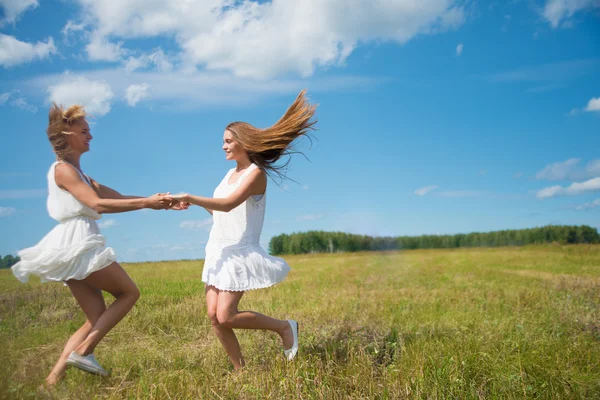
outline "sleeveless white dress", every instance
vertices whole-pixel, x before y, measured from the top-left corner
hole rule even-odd
[[[40,277],[42,282],[53,281],[66,281],[71,279],[82,280],[92,273],[108,266],[117,259],[113,249],[105,246],[105,239],[100,233],[96,220],[100,219],[101,215],[80,202],[73,195],[57,186],[55,179],[55,169],[58,162],[54,162],[50,168],[48,175],[48,191],[47,208],[50,216],[60,223],[45,236],[38,244],[33,247],[22,250],[17,254],[22,260],[12,267],[12,271],[17,278],[24,283],[28,281],[30,275],[36,275]],[[89,178],[78,171],[84,182],[91,186]]]
[[[231,291],[244,291],[269,287],[283,280],[291,269],[283,259],[269,255],[259,244],[264,218],[266,202],[266,193],[258,200],[253,196],[229,212],[213,211],[213,223],[206,249],[206,257],[202,276],[202,280],[206,285],[213,286],[220,290]],[[235,169],[229,171],[214,192],[214,198],[226,198],[237,189],[252,170],[258,168],[255,164],[251,164],[235,183],[229,184],[229,179]]]

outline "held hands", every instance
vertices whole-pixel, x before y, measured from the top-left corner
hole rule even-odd
[[[166,193],[158,193],[154,195],[147,198],[148,203],[147,208],[158,210],[162,209],[169,210],[167,209],[176,210],[187,210],[190,204],[189,202],[181,201],[181,200],[170,195],[170,192]]]
[[[169,194],[169,198],[173,201],[171,208],[171,209],[176,210],[184,210],[188,209],[191,204],[189,200],[189,195],[186,193],[179,193],[177,194]]]

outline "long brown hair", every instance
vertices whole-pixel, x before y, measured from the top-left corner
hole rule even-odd
[[[259,129],[246,122],[232,122],[225,129],[229,130],[246,151],[251,161],[266,172],[271,177],[271,172],[275,173],[282,179],[288,178],[283,172],[287,167],[290,160],[289,155],[296,153],[304,154],[292,149],[292,142],[301,137],[310,137],[309,132],[315,130],[314,126],[318,121],[313,118],[317,106],[309,103],[306,97],[306,90],[302,90],[283,116],[271,127],[264,129]],[[274,164],[284,156],[289,156],[283,164],[278,165]]]

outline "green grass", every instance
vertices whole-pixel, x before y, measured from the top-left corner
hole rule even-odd
[[[269,289],[247,292],[240,306],[280,318],[296,318],[302,326],[299,358],[291,363],[284,363],[280,341],[274,334],[257,331],[237,331],[248,366],[243,373],[234,374],[206,316],[201,277],[202,261],[165,262],[124,265],[143,293],[136,307],[106,338],[96,350],[96,356],[111,372],[110,378],[100,378],[70,369],[65,380],[49,393],[38,389],[61,351],[65,341],[85,320],[67,288],[59,284],[21,284],[7,271],[0,271],[0,396],[6,398],[209,399],[295,399],[508,398],[600,398],[600,245],[548,246],[514,248],[472,249],[290,256],[286,258],[293,269],[286,281]]]

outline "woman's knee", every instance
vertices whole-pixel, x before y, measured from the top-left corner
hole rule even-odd
[[[135,303],[140,297],[140,292],[138,288],[134,283],[131,288],[129,290],[129,295],[133,300]]]
[[[115,298],[119,298],[123,297],[128,299],[132,302],[135,303],[140,297],[140,292],[137,286],[133,283],[130,284],[125,287],[123,287],[119,292],[115,293],[112,293]]]
[[[223,310],[217,310],[217,314],[216,316],[219,324],[225,327],[230,327],[232,320],[236,313],[232,313],[229,309],[225,309]]]
[[[219,326],[219,321],[217,317],[217,314],[216,309],[212,309],[210,308],[207,310],[207,314],[211,322],[212,326]]]

